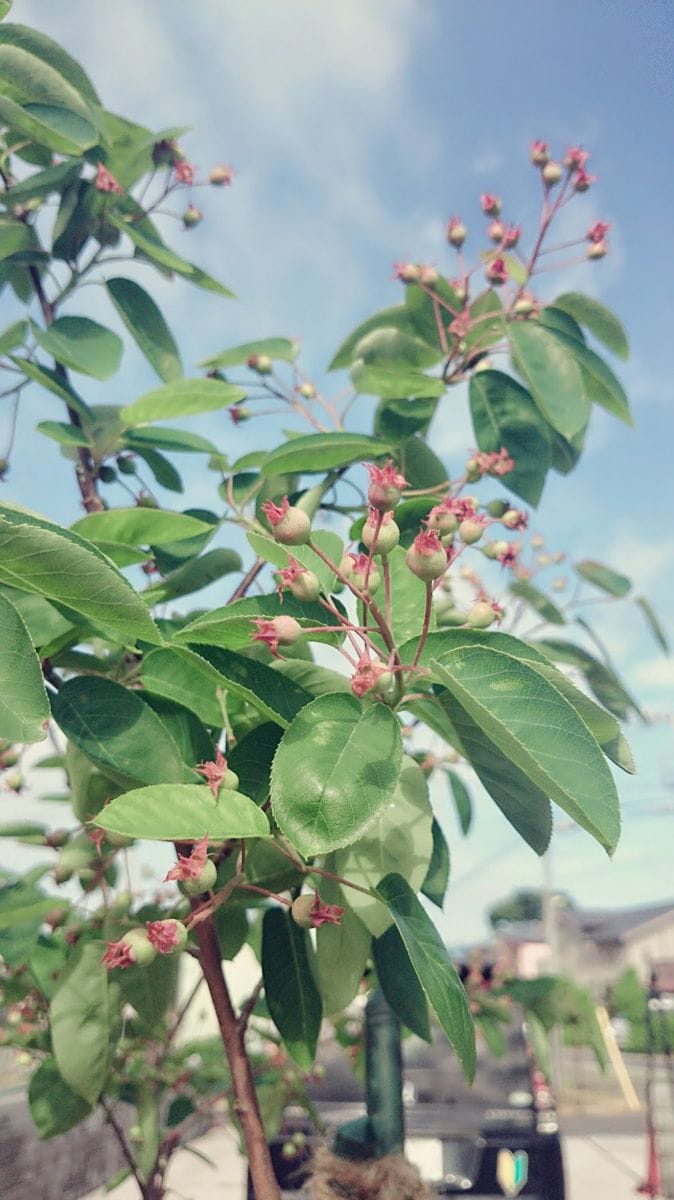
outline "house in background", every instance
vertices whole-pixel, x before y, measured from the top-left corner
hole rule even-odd
[[[522,978],[532,978],[551,972],[569,975],[600,997],[628,967],[633,967],[642,983],[647,985],[654,971],[661,990],[674,990],[674,902],[617,910],[553,909],[552,947],[546,939],[542,921],[518,922],[497,930],[488,951],[495,959]]]

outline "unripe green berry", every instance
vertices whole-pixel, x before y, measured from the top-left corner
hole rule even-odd
[[[125,835],[111,831],[106,831],[105,835],[105,839],[109,846],[115,849],[123,849],[133,844],[134,839]]]
[[[9,469],[10,464],[8,459],[4,457],[0,457],[0,480],[4,478],[7,473]]]
[[[557,184],[561,178],[562,172],[561,166],[553,160],[549,160],[542,168],[542,176],[548,186],[553,186]]]
[[[419,551],[414,544],[408,550],[406,556],[406,562],[409,569],[419,578],[427,582],[433,581],[441,576],[447,568],[447,556],[442,548],[427,554]]]
[[[297,507],[291,506],[280,521],[272,527],[273,538],[280,544],[294,546],[306,544],[309,540],[311,532],[311,522],[307,513]]]
[[[312,926],[311,915],[311,910],[315,902],[315,895],[308,893],[303,893],[294,900],[291,909],[291,915],[296,924],[305,929],[310,929]]]
[[[606,243],[603,241],[598,241],[590,244],[587,249],[587,259],[596,260],[603,258],[606,254]]]
[[[427,525],[430,529],[434,529],[441,535],[453,534],[458,527],[459,521],[455,514],[448,511],[444,511],[439,508],[431,510],[427,519]]]
[[[103,464],[98,468],[98,478],[103,483],[112,483],[116,481],[117,477],[117,473],[111,466]]]
[[[420,270],[419,266],[413,263],[405,263],[399,265],[396,269],[397,277],[405,284],[415,283],[419,281],[420,275]]]
[[[215,864],[211,859],[207,859],[199,874],[194,879],[184,879],[180,881],[179,886],[181,891],[188,896],[193,896],[198,895],[213,888],[216,882],[217,876],[217,869]]]
[[[419,282],[427,286],[434,286],[438,281],[438,272],[435,267],[429,266],[421,266],[419,273]]]
[[[466,468],[465,472],[467,481],[470,483],[476,483],[481,477],[482,473],[478,462],[474,459],[470,459],[466,464]]]
[[[315,398],[316,394],[316,390],[313,384],[309,382],[306,382],[299,386],[299,393],[303,398],[311,400]]]
[[[503,515],[501,519],[503,524],[508,528],[513,529],[516,527],[520,520],[521,515],[517,510],[509,508]]]
[[[452,606],[446,609],[441,609],[437,614],[437,624],[441,627],[454,627],[464,625],[467,619],[467,612]]]
[[[238,791],[240,783],[240,779],[237,773],[228,767],[222,779],[221,786],[224,790]]]
[[[513,307],[513,312],[518,315],[527,316],[533,312],[534,305],[532,299],[523,295],[515,303]]]
[[[486,601],[477,601],[471,608],[468,613],[467,622],[470,627],[478,629],[485,629],[494,623],[497,615],[492,607],[492,605]]]
[[[136,475],[136,467],[134,458],[130,455],[119,455],[116,460],[117,467],[120,473],[126,475]]]
[[[351,581],[355,587],[361,591],[365,591],[366,587],[366,576],[367,578],[367,592],[372,596],[378,591],[381,584],[381,577],[376,565],[373,561],[370,565],[369,573],[364,569],[353,569],[351,577]]]
[[[148,494],[143,493],[137,497],[136,503],[138,507],[153,509],[159,509],[159,504],[155,497]]]
[[[481,522],[471,518],[467,518],[459,524],[459,537],[464,544],[471,545],[479,541],[484,532],[484,526]]]
[[[498,558],[499,552],[498,548],[499,542],[492,540],[484,544],[481,548],[484,555],[489,559],[494,560]]]
[[[301,601],[310,602],[315,602],[319,598],[321,590],[320,582],[315,574],[311,571],[307,570],[303,570],[301,574],[294,580],[288,584],[288,589],[295,598]]]
[[[13,750],[8,750],[5,752],[0,754],[0,770],[3,770],[13,766],[19,761],[19,753]]]
[[[505,512],[509,511],[510,506],[508,502],[503,500],[492,500],[487,505],[487,511],[492,517],[499,518],[503,516]]]
[[[272,619],[277,640],[280,645],[291,645],[295,643],[302,634],[302,629],[298,621],[294,618],[287,616],[279,616]]]
[[[18,794],[22,791],[24,783],[23,777],[20,771],[15,771],[5,776],[4,782],[8,788]]]
[[[388,555],[398,544],[400,539],[400,530],[395,521],[391,519],[381,525],[376,538],[375,553],[384,556]],[[364,525],[361,535],[361,540],[368,550],[372,548],[375,538],[376,526],[371,525],[369,521]]]
[[[247,360],[250,368],[260,375],[270,375],[273,369],[273,361],[270,356],[263,354],[253,355]]]

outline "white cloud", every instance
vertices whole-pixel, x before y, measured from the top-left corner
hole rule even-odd
[[[634,671],[635,678],[640,685],[648,688],[660,690],[670,690],[674,693],[674,659],[670,657],[661,657],[647,660],[638,664]]]

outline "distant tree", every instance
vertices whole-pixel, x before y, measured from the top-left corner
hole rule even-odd
[[[488,912],[488,919],[492,929],[497,929],[503,926],[524,921],[533,921],[542,919],[542,892],[537,889],[518,889],[507,898],[496,903]],[[575,907],[574,902],[565,893],[557,893],[556,898],[558,906],[571,909]]]

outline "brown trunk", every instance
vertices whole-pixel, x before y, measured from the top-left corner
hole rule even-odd
[[[257,1100],[252,1073],[244,1042],[245,1035],[237,1020],[223,973],[220,952],[213,919],[209,918],[195,926],[199,945],[201,966],[213,1003],[230,1069],[236,1110],[242,1128],[256,1200],[282,1200],[275,1175]]]

